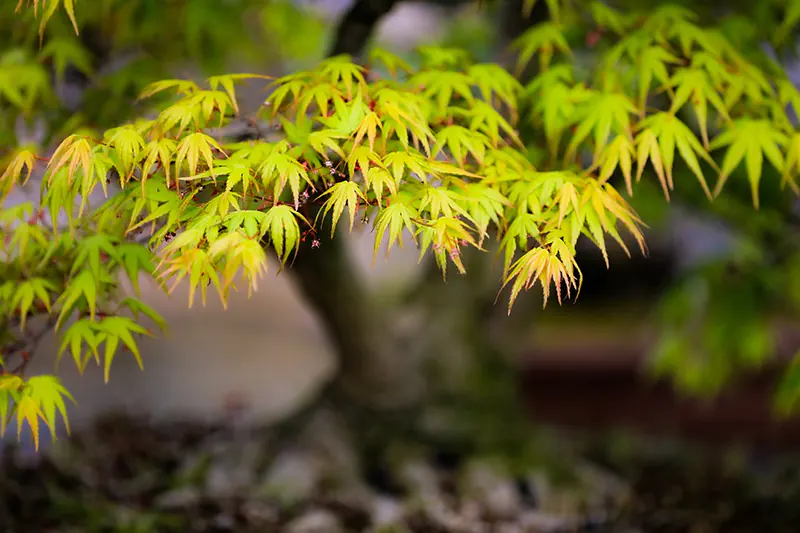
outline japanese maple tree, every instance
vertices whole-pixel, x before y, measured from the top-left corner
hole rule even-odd
[[[629,6],[590,0],[525,1],[524,13],[546,6],[547,19],[537,20],[513,42],[519,63],[513,73],[496,63],[477,61],[463,48],[423,47],[412,60],[372,47],[358,60],[348,54],[332,55],[311,68],[273,79],[261,74],[222,74],[202,80],[168,79],[157,62],[123,67],[105,87],[88,88],[83,104],[69,109],[53,90],[65,72],[91,74],[98,58],[79,35],[117,21],[108,45],[117,51],[132,43],[223,63],[220,50],[237,44],[236,20],[265,1],[239,0],[212,8],[195,1],[186,27],[163,24],[184,2],[157,5],[143,0],[21,0],[17,6],[0,8],[0,22],[15,29],[0,39],[0,137],[3,141],[0,222],[2,230],[0,419],[29,424],[37,441],[42,422],[52,431],[71,397],[55,376],[25,376],[35,322],[58,332],[61,354],[83,370],[88,364],[102,364],[107,380],[114,358],[123,346],[143,365],[136,339],[164,323],[135,293],[123,292],[121,284],[150,277],[168,290],[185,281],[204,303],[210,292],[225,302],[240,272],[252,291],[269,268],[295,270],[308,294],[329,290],[315,302],[340,352],[343,373],[371,375],[372,360],[398,359],[398,352],[386,354],[377,312],[357,298],[359,279],[342,261],[338,239],[360,221],[373,227],[376,256],[385,241],[389,250],[409,240],[447,276],[471,274],[465,256],[476,250],[497,252],[503,267],[495,289],[504,291],[509,314],[524,292],[538,286],[544,299],[562,302],[579,294],[582,275],[576,246],[581,237],[595,243],[609,264],[608,247],[614,243],[627,253],[645,252],[644,223],[629,201],[641,180],[659,184],[666,201],[677,194],[716,207],[758,242],[762,221],[776,219],[783,236],[800,166],[800,133],[795,126],[800,95],[782,67],[752,43],[760,38],[755,27],[747,41],[730,37],[754,25],[747,12],[716,20],[677,5]],[[683,306],[675,305],[663,346],[665,366],[680,370],[689,382],[712,371],[706,362],[721,354],[726,361],[764,360],[772,351],[763,309],[716,307],[699,335],[685,329]],[[766,280],[755,290],[767,291],[770,308],[797,309],[800,256],[785,239],[786,254],[771,260],[755,245],[749,259]],[[224,133],[243,120],[236,87],[244,82],[266,84],[271,91],[256,115],[246,117],[255,133],[234,138]],[[20,138],[14,125],[45,109],[47,135],[36,144]],[[800,17],[800,2],[783,0],[774,38],[785,41]],[[8,198],[40,176],[41,199],[11,204]],[[729,303],[717,287],[710,300]],[[750,211],[742,216],[742,183]],[[399,378],[389,373],[376,390]],[[685,357],[686,353],[711,354],[709,359]],[[724,323],[718,313],[741,314]],[[133,109],[125,98],[136,93]],[[337,298],[349,308],[335,308]]]

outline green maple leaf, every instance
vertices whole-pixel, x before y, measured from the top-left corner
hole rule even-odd
[[[493,107],[485,102],[477,101],[467,109],[454,109],[454,115],[458,116],[462,116],[470,120],[469,125],[469,129],[483,133],[496,146],[503,143],[502,135],[506,135],[513,142],[518,146],[524,146],[516,131],[506,119]]]
[[[597,93],[591,99],[587,101],[583,109],[580,113],[581,118],[567,148],[567,159],[572,158],[582,142],[593,132],[594,155],[596,159],[606,145],[609,137],[612,133],[630,135],[631,129],[631,115],[637,114],[636,108],[631,100],[626,95],[617,93]]]
[[[552,155],[556,155],[564,131],[573,121],[580,104],[589,99],[590,95],[581,87],[573,87],[563,83],[556,83],[541,91],[540,96],[536,98],[533,112],[542,117],[549,151]]]
[[[717,53],[721,53],[721,42],[710,31],[686,20],[680,20],[669,26],[665,33],[668,38],[677,40],[684,56],[690,57],[695,47],[707,51]]]
[[[679,64],[680,60],[661,46],[649,46],[640,52],[638,67],[639,65],[638,79],[639,77],[639,86],[638,101],[640,108],[644,109],[649,91],[653,80],[654,79],[663,84],[668,84],[670,77],[667,64]]]
[[[549,66],[555,52],[559,51],[571,57],[572,52],[564,35],[561,26],[554,22],[547,22],[536,25],[528,30],[513,43],[513,47],[520,50],[517,66],[517,73],[521,72],[528,64],[535,54],[539,53],[540,68],[545,71]]]
[[[359,200],[367,202],[367,199],[357,183],[350,181],[343,181],[335,184],[325,191],[322,196],[329,195],[330,197],[325,203],[320,215],[324,217],[329,211],[333,210],[331,229],[331,237],[333,238],[338,221],[345,208],[348,208],[350,220],[350,231],[352,231],[356,216],[356,212],[359,206]]]
[[[421,72],[413,76],[409,82],[412,86],[419,86],[424,87],[424,95],[436,102],[439,111],[443,113],[451,103],[452,98],[456,95],[471,103],[475,99],[471,87],[474,83],[472,77],[462,72],[444,71],[438,71],[432,70]]]
[[[738,119],[725,131],[716,138],[711,146],[712,150],[727,146],[728,148],[722,162],[721,170],[714,193],[718,195],[721,191],[727,179],[743,159],[745,160],[747,175],[750,182],[754,205],[758,210],[759,204],[758,189],[761,177],[764,157],[779,171],[784,170],[784,158],[781,147],[789,143],[789,139],[786,134],[776,129],[773,124],[766,120]]]
[[[18,310],[21,320],[20,327],[24,330],[26,323],[26,319],[34,303],[34,299],[42,303],[49,313],[51,309],[51,301],[50,294],[57,292],[57,287],[54,282],[48,279],[36,277],[26,280],[18,284],[15,289],[13,296],[10,300],[10,308]]]
[[[449,48],[433,46],[421,46],[418,50],[420,56],[424,67],[439,70],[457,68],[470,61],[470,56],[469,52],[461,48]]]
[[[378,47],[370,49],[369,58],[371,62],[379,62],[383,64],[392,76],[396,76],[401,71],[406,73],[410,73],[414,70],[407,62],[398,56]]]
[[[796,181],[796,177],[800,171],[800,132],[795,132],[789,140],[786,159],[782,176],[782,185],[788,184],[796,194],[800,194]]]
[[[698,156],[716,169],[716,164],[688,126],[671,114],[662,112],[648,117],[640,123],[641,130],[634,141],[637,148],[637,163],[638,167],[636,179],[640,180],[645,164],[649,159],[657,174],[665,194],[669,199],[669,191],[674,188],[672,172],[675,151],[676,147],[681,157],[698,180],[707,196],[711,198],[711,194],[699,163]]]
[[[102,341],[97,336],[97,329],[94,321],[86,318],[74,322],[64,333],[61,339],[61,345],[56,356],[56,365],[60,362],[64,353],[69,348],[73,360],[79,372],[83,372],[90,357],[94,356],[95,361],[100,364],[100,356],[97,349]],[[89,349],[84,355],[83,345],[87,346]]]
[[[82,45],[78,39],[72,38],[57,37],[49,39],[39,53],[39,59],[43,61],[52,60],[57,79],[62,80],[67,67],[71,66],[88,76],[92,74],[92,54]]]
[[[490,63],[488,64],[478,64],[472,65],[468,68],[467,73],[474,81],[480,91],[482,96],[486,102],[492,102],[495,97],[512,109],[516,109],[517,105],[517,96],[522,92],[522,87],[518,80],[499,65]]]
[[[128,317],[118,316],[110,316],[104,318],[100,323],[95,325],[97,332],[97,339],[105,342],[104,367],[104,380],[107,384],[110,376],[110,367],[120,342],[122,342],[131,352],[134,356],[139,368],[143,370],[143,364],[137,344],[132,334],[151,335],[147,330]]]
[[[229,214],[224,218],[224,222],[229,233],[235,232],[241,229],[244,230],[244,234],[249,238],[262,237],[268,228],[265,220],[267,216],[265,212],[261,211],[247,210],[240,210]]]
[[[387,246],[387,255],[396,242],[401,248],[403,247],[402,232],[404,229],[409,231],[413,236],[414,228],[413,220],[419,217],[419,210],[410,203],[407,196],[395,194],[387,199],[389,203],[388,207],[381,209],[375,220],[374,226],[376,235],[374,244],[373,263],[374,264],[379,248],[388,230],[389,238]]]
[[[309,185],[313,191],[314,185],[310,178],[306,169],[297,159],[279,149],[275,149],[264,161],[257,171],[261,178],[264,188],[273,186],[273,193],[276,200],[280,197],[287,183],[292,191],[295,206],[299,206],[299,200],[301,181]]]
[[[97,300],[98,282],[90,270],[82,270],[68,282],[64,291],[59,299],[61,304],[61,310],[56,325],[56,329],[58,329],[63,320],[69,316],[76,305],[82,300],[86,303],[90,312],[90,316],[94,318],[97,306]]]
[[[320,74],[327,77],[330,82],[335,84],[340,83],[345,87],[347,98],[352,98],[357,87],[363,88],[366,84],[364,76],[365,69],[361,66],[353,63],[346,54],[326,59],[319,64],[317,69]]]
[[[285,100],[291,95],[291,99],[287,104],[298,101],[301,94],[308,90],[309,85],[305,79],[307,73],[297,73],[275,80],[270,86],[276,87],[264,103],[270,108],[272,117],[276,116],[281,110],[285,104]]]
[[[590,5],[591,15],[598,27],[609,29],[618,35],[624,35],[630,23],[630,17],[626,16],[602,2],[598,1],[592,1]]]
[[[44,421],[50,430],[52,436],[55,437],[56,417],[60,415],[65,424],[66,430],[70,431],[64,399],[68,399],[76,403],[73,397],[63,386],[57,376],[47,375],[39,375],[27,379],[23,391],[21,400],[28,396],[39,409],[39,415]]]
[[[675,113],[690,100],[698,120],[704,145],[707,149],[709,145],[707,128],[708,112],[708,102],[725,118],[730,120],[726,106],[722,99],[712,84],[707,71],[697,68],[684,68],[677,71],[670,80],[668,86],[675,91],[670,112]]]
[[[529,239],[539,237],[540,233],[539,226],[544,224],[544,217],[528,212],[519,212],[511,219],[500,243],[500,247],[504,250],[504,274],[508,274],[512,262],[515,255],[518,250],[525,250]]]
[[[81,239],[78,243],[77,248],[78,253],[71,270],[71,274],[75,274],[88,264],[89,270],[96,279],[100,279],[101,269],[103,266],[103,255],[118,262],[120,259],[116,245],[118,244],[117,239],[110,235],[98,234]]]
[[[466,155],[471,154],[480,164],[485,156],[486,150],[489,146],[489,140],[486,136],[479,132],[456,125],[452,125],[441,129],[436,136],[436,145],[433,149],[433,155],[434,157],[441,152],[444,147],[448,148],[453,157],[458,164],[463,167],[466,161]]]
[[[300,243],[300,230],[297,219],[299,218],[310,226],[309,221],[294,209],[286,205],[278,205],[267,210],[266,215],[262,222],[262,233],[268,233],[270,237],[270,242],[281,261],[285,263],[293,250],[296,252]]]

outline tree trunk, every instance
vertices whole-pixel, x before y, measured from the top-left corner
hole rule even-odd
[[[363,52],[378,23],[399,2],[396,0],[356,0],[353,5],[344,16],[339,24],[335,38],[329,51],[329,55],[333,56],[343,54],[348,54],[356,58]]]
[[[289,269],[302,293],[327,330],[339,360],[339,369],[336,386],[361,405],[376,408],[407,407],[420,402],[431,393],[426,386],[426,378],[436,382],[439,389],[447,381],[460,383],[458,368],[468,372],[475,348],[474,338],[479,337],[483,346],[488,317],[496,294],[500,278],[486,282],[487,253],[469,253],[471,266],[469,281],[454,279],[446,286],[432,260],[429,274],[416,291],[422,298],[415,298],[412,307],[423,310],[421,331],[414,332],[419,337],[430,336],[419,350],[437,361],[423,361],[419,353],[403,353],[395,326],[397,317],[375,304],[358,275],[358,270],[346,251],[344,230],[333,239],[326,239],[315,249],[305,243]],[[397,4],[397,0],[357,0],[340,21],[335,39],[330,48],[330,55],[347,54],[357,58],[361,55],[377,24]],[[532,24],[548,18],[544,1],[538,1],[530,18],[521,20],[522,0],[509,0],[509,6],[503,5],[501,40],[507,35],[515,36]]]
[[[339,367],[334,386],[350,400],[362,406],[385,409],[407,407],[419,399],[423,390],[422,374],[410,354],[400,353],[395,338],[394,322],[385,310],[375,305],[347,251],[345,231],[339,231],[333,239],[323,239],[319,247],[302,246],[289,269],[303,295],[326,329],[338,357]],[[391,11],[398,0],[356,0],[340,21],[329,55],[349,54],[355,58],[360,56],[380,19]]]
[[[411,354],[403,354],[398,350],[392,321],[384,309],[378,307],[359,277],[357,267],[348,254],[344,231],[340,231],[333,239],[324,239],[318,248],[303,245],[289,269],[302,293],[322,322],[337,353],[339,362],[338,379],[342,392],[359,403],[381,408],[404,407],[419,398],[422,388],[421,374]]]

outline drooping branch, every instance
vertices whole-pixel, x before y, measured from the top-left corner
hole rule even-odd
[[[28,317],[28,323],[25,328],[21,327],[21,321],[18,316],[0,321],[0,364],[0,375],[10,374],[24,376],[25,370],[32,357],[36,352],[42,340],[53,328],[55,324],[55,317],[49,315],[43,323],[38,323],[36,327],[31,326],[31,322],[41,322],[44,315],[34,314]]]

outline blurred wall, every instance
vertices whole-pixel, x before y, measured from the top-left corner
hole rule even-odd
[[[80,376],[68,352],[59,364],[57,372],[80,405],[70,409],[70,421],[74,424],[85,422],[103,411],[123,409],[139,412],[148,412],[157,417],[185,416],[211,419],[226,416],[226,406],[233,402],[249,405],[247,417],[267,421],[276,419],[313,394],[316,389],[335,369],[335,361],[320,324],[299,296],[288,273],[277,274],[276,261],[259,284],[258,291],[248,298],[245,282],[240,284],[241,290],[231,294],[227,310],[223,308],[217,295],[211,291],[204,308],[197,293],[193,308],[188,310],[188,287],[184,282],[170,297],[151,282],[142,285],[143,300],[166,318],[170,330],[154,338],[142,338],[139,345],[143,356],[144,371],[140,370],[131,354],[120,351],[113,362],[108,384],[104,384],[102,368],[92,364]],[[394,284],[417,272],[416,251],[410,248],[394,251],[389,261],[378,259],[372,269],[373,233],[364,231],[350,237],[352,255],[367,280],[374,286],[390,278]],[[32,374],[53,372],[58,347],[53,334],[42,343],[29,368]]]

